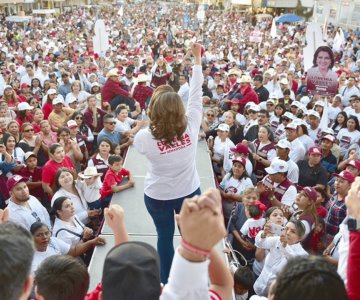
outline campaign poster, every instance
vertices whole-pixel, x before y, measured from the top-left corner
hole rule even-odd
[[[307,91],[312,94],[317,94],[323,96],[333,96],[336,94],[338,86],[338,77],[336,73],[332,70],[335,62],[333,53],[331,49],[327,46],[319,46],[315,52],[313,58],[312,67],[307,70]]]

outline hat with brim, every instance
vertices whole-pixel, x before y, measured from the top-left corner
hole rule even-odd
[[[238,83],[252,83],[252,81],[251,77],[247,75],[243,75],[238,81]]]
[[[114,76],[118,77],[119,76],[118,73],[118,69],[114,68],[112,69],[106,74],[106,78],[109,78]]]
[[[335,137],[331,135],[328,134],[324,136],[320,139],[323,140],[327,140],[333,143],[335,142]]]
[[[331,174],[333,175],[333,176],[341,178],[349,182],[349,183],[353,183],[355,180],[355,176],[349,171],[345,170],[338,174],[336,173]]]
[[[284,161],[279,159],[274,159],[271,163],[270,167],[264,169],[270,175],[276,174],[279,173],[284,173],[288,172],[288,167],[287,162]]]
[[[102,173],[98,173],[96,167],[88,166],[85,170],[79,173],[78,174],[79,177],[84,179],[91,178],[96,176],[100,176],[104,175]]]
[[[145,74],[140,74],[139,76],[138,74],[137,81],[139,83],[148,82],[149,80],[148,76]]]
[[[28,178],[20,175],[14,175],[7,179],[7,181],[6,186],[9,192],[10,191],[11,191],[13,187],[15,187],[18,183],[23,182],[27,182],[28,180]]]
[[[30,105],[26,102],[22,102],[18,104],[18,111],[33,110],[34,108],[34,107]]]
[[[310,201],[315,202],[316,202],[317,198],[317,194],[316,190],[312,187],[304,187],[302,190],[306,195],[309,199]]]
[[[355,160],[354,159],[350,160],[349,162],[347,162],[346,166],[352,166],[356,168],[356,169],[360,171],[360,162],[359,160]]]
[[[240,143],[238,143],[235,148],[230,148],[231,151],[235,153],[248,155],[250,152],[248,146],[244,144]]]
[[[235,158],[232,160],[233,164],[237,162],[241,163],[245,168],[246,164],[246,159],[242,157],[239,157]]]

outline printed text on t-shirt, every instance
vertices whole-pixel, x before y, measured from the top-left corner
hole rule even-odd
[[[167,154],[182,149],[191,145],[191,139],[189,135],[189,134],[186,133],[182,135],[181,139],[175,138],[177,137],[174,138],[171,144],[168,144],[164,141],[158,141],[157,144],[159,151],[160,149],[160,154]]]

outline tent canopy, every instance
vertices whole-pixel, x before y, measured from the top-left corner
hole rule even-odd
[[[21,23],[26,22],[31,20],[33,18],[30,16],[8,16],[10,17],[6,17],[6,21],[11,22],[17,23]]]

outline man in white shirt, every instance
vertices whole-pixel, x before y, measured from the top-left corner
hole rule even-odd
[[[31,85],[31,81],[36,77],[34,72],[34,68],[32,64],[27,64],[25,68],[26,68],[26,74],[21,77],[21,84],[26,83],[29,85]]]
[[[276,152],[279,159],[284,161],[286,162],[288,166],[288,170],[287,177],[292,183],[296,184],[298,183],[299,175],[299,169],[296,163],[290,159],[289,154],[291,149],[291,145],[289,141],[288,141],[284,139],[278,142],[276,146]]]
[[[287,141],[289,141],[291,145],[291,147],[289,155],[290,159],[294,161],[295,163],[300,160],[303,160],[305,156],[306,150],[305,152],[305,148],[301,142],[298,138],[297,131],[297,125],[292,122],[288,124],[285,128]]]
[[[40,81],[42,88],[44,85],[45,80],[47,80],[49,79],[48,65],[44,63],[43,63],[40,70],[35,74],[35,78],[36,76]]]
[[[347,85],[342,87],[339,91],[339,95],[340,93],[342,97],[342,103],[344,107],[346,107],[350,105],[349,100],[351,96],[355,95],[359,97],[360,97],[360,92],[358,88],[356,87],[355,82],[355,77],[349,77],[348,79],[348,83]]]
[[[308,134],[315,143],[318,139],[320,135],[320,132],[321,130],[319,126],[320,124],[320,116],[318,112],[314,110],[309,110],[308,112],[308,116],[310,128],[308,128]]]
[[[180,75],[179,78],[180,88],[178,92],[178,93],[182,100],[184,104],[185,105],[186,105],[188,100],[189,94],[189,84],[186,75]]]
[[[27,178],[23,177],[19,175],[13,175],[8,179],[7,183],[7,187],[9,191],[11,197],[8,204],[9,214],[9,221],[19,224],[29,230],[32,224],[38,221],[40,221],[48,225],[49,228],[51,228],[50,218],[48,213],[44,206],[34,197],[29,194],[29,190],[26,184]]]

